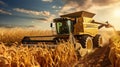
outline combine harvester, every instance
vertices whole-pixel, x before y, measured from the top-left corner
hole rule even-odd
[[[98,30],[103,27],[112,27],[108,22],[104,23],[97,22],[93,20],[93,16],[96,14],[84,11],[78,11],[80,12],[76,12],[64,15],[61,15],[60,18],[55,18],[53,21],[53,23],[51,23],[50,27],[53,28],[57,29],[56,30],[56,34],[55,34],[51,36],[25,36],[22,41],[23,44],[36,44],[41,42],[50,43],[56,44],[60,42],[60,40],[68,41],[69,39],[74,45],[76,49],[76,43],[79,43],[80,46],[82,46],[82,48],[89,50],[93,50],[93,48],[102,46],[103,42],[102,37],[99,33],[98,35]],[[55,27],[54,26],[55,24]]]

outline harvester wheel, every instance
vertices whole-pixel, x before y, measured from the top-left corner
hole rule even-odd
[[[102,36],[98,34],[93,38],[94,47],[101,47],[103,44]]]
[[[91,37],[89,36],[82,36],[80,40],[80,42],[83,48],[89,50],[87,51],[91,51],[93,48],[93,42]]]

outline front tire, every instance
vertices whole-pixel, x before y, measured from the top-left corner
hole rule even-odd
[[[80,40],[80,42],[83,48],[89,50],[87,51],[91,51],[93,48],[93,44],[92,37],[88,36],[82,36]]]

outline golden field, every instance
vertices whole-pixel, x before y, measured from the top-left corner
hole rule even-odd
[[[51,31],[45,30],[47,31],[35,30],[30,29],[24,28],[26,29],[20,28],[9,28],[11,29],[7,28],[0,28],[0,42],[8,43],[12,43],[16,42],[20,43],[23,37],[26,36],[37,36],[44,35],[42,36],[46,35],[50,35],[53,33]]]
[[[61,44],[54,49],[54,50],[46,48],[42,48],[37,46],[38,47],[34,46],[29,48],[27,47],[18,46],[20,47],[13,46],[9,47],[3,45],[5,44],[0,44],[0,67],[67,67],[65,66],[70,67],[74,67],[74,65],[77,61],[77,57],[74,51],[74,48],[69,44],[67,42],[65,46],[65,44]]]
[[[26,45],[26,47],[21,45],[20,43],[23,37],[27,35],[28,36],[33,35],[31,36],[40,35],[51,35],[51,32],[49,31],[30,30],[26,29],[19,28],[7,29],[1,28],[0,31],[0,43],[1,41],[0,46],[0,67],[67,67],[65,66],[70,67],[74,67],[74,65],[77,61],[77,57],[73,47],[74,46],[69,43],[66,43],[62,44],[62,43],[59,45],[54,49],[50,49],[46,47],[42,44],[45,48],[41,48],[40,46],[33,46],[28,48]],[[11,45],[9,44],[10,42],[12,46],[4,46],[7,45]],[[40,43],[39,45],[41,45]],[[21,46],[18,46],[19,45]]]
[[[110,48],[109,58],[112,64],[112,67],[119,67],[120,65],[120,35],[117,35],[111,38],[111,43],[110,47],[111,49]]]
[[[69,43],[70,42],[60,43],[55,49],[51,49],[47,48],[45,44],[38,44],[38,46],[31,46],[33,47],[23,46],[21,43],[21,41],[24,36],[33,36],[48,35],[52,35],[52,32],[47,30],[46,31],[36,30],[29,29],[15,28],[8,29],[6,28],[0,28],[0,67],[75,67],[76,63],[78,62],[78,58],[75,52],[74,46]],[[120,36],[117,34],[115,34],[110,40],[110,49],[109,58],[112,65],[112,67],[116,67],[120,66]],[[106,34],[103,33],[104,37],[108,37],[112,34],[117,32],[116,31],[112,31],[113,33],[109,32]],[[43,47],[45,48],[41,48],[41,45],[45,46]],[[106,38],[105,39],[106,41]],[[13,46],[10,46],[11,45]]]

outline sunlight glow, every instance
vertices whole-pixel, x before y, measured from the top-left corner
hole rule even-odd
[[[114,12],[115,17],[120,17],[120,9],[116,9]]]

